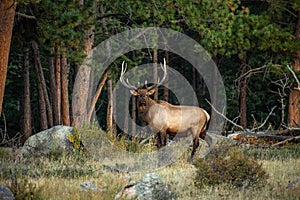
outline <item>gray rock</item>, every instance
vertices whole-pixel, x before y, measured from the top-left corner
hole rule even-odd
[[[26,157],[30,157],[33,155],[45,155],[50,153],[51,152],[69,152],[73,151],[73,147],[72,143],[70,143],[68,138],[70,133],[73,133],[73,128],[68,126],[56,126],[51,128],[44,131],[38,133],[28,138],[24,144],[21,150],[21,156]]]
[[[3,200],[13,200],[15,199],[13,194],[10,190],[10,189],[5,186],[1,185],[0,186],[0,199]]]
[[[80,186],[82,190],[87,191],[91,191],[89,190],[96,191],[98,190],[96,186],[88,181],[85,181],[81,183]]]
[[[175,194],[168,185],[164,183],[160,177],[154,173],[150,173],[148,174],[147,174],[141,179],[134,183],[132,183],[127,185],[116,195],[115,199],[124,198],[128,199],[149,200],[171,200],[176,199],[176,195]]]

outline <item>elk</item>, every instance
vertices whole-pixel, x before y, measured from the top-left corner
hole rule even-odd
[[[156,146],[159,148],[166,145],[168,136],[185,135],[183,136],[193,135],[193,147],[190,159],[193,160],[196,150],[199,145],[199,137],[207,142],[210,147],[211,145],[211,139],[206,133],[207,124],[210,118],[209,114],[203,109],[195,106],[173,105],[165,101],[161,100],[155,101],[150,96],[155,93],[155,88],[161,85],[165,81],[167,74],[166,62],[164,59],[164,65],[161,64],[161,67],[164,73],[163,77],[160,81],[159,78],[156,83],[149,87],[147,86],[147,82],[145,82],[145,88],[137,87],[129,83],[128,79],[124,80],[124,75],[127,69],[127,64],[125,65],[123,60],[120,81],[126,88],[130,89],[130,92],[132,95],[137,97],[137,108],[142,120],[148,125],[152,131],[157,133],[156,136]]]

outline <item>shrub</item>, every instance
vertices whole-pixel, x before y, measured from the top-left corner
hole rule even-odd
[[[213,149],[207,157],[202,160],[197,160],[194,164],[197,169],[196,176],[194,182],[197,187],[201,187],[205,185],[215,185],[225,183],[227,183],[235,187],[252,187],[264,183],[267,177],[267,174],[262,167],[257,161],[250,157],[242,153],[242,150],[237,147],[221,144]]]

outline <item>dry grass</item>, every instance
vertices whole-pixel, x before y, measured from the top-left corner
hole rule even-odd
[[[11,149],[0,149],[0,184],[8,186],[15,190],[17,184],[20,195],[19,199],[24,198],[23,192],[31,199],[70,199],[74,200],[89,199],[102,199],[106,200],[113,199],[123,186],[142,177],[146,173],[123,173],[111,172],[103,168],[102,163],[98,161],[91,160],[82,155],[55,157],[35,158],[26,163],[16,164]],[[248,199],[299,199],[300,195],[300,187],[289,191],[286,188],[289,182],[300,176],[300,156],[299,147],[295,151],[296,156],[288,157],[288,154],[274,159],[258,159],[262,164],[264,169],[268,172],[269,176],[266,184],[260,188],[240,189],[234,188],[228,185],[209,186],[199,189],[194,186],[195,167],[187,162],[187,154],[183,156],[177,162],[173,164],[155,171],[165,182],[169,184],[178,195],[178,199],[182,199],[186,200],[191,199]],[[86,180],[96,185],[99,191],[84,191],[80,189],[80,184]]]

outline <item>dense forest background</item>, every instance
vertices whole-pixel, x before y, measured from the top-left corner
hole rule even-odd
[[[95,107],[100,126],[104,129],[113,132],[117,130],[113,119],[116,96],[113,89],[120,76],[120,69],[123,59],[128,62],[129,68],[148,62],[159,62],[165,57],[169,66],[183,74],[190,82],[197,94],[199,105],[211,112],[211,108],[205,100],[213,101],[214,95],[210,95],[200,74],[182,58],[169,52],[153,49],[147,49],[131,52],[114,61],[98,84],[99,92],[90,98],[90,83],[93,78],[93,71],[82,63],[87,54],[96,46],[113,35],[129,29],[145,27],[164,27],[184,33],[198,42],[210,53],[223,78],[227,97],[227,117],[243,127],[258,127],[269,116],[268,120],[261,129],[281,129],[300,126],[300,88],[298,80],[300,68],[300,2],[296,0],[232,0],[222,1],[216,0],[188,1],[184,0],[176,1],[167,0],[141,1],[61,0],[50,1],[0,0],[0,96],[2,107],[0,121],[0,145],[20,145],[32,134],[59,124],[77,126],[82,126],[84,122],[89,121]],[[166,88],[160,87],[156,98],[166,100],[174,104],[178,103],[172,92]],[[130,100],[131,117],[136,119],[135,100]],[[228,123],[224,128],[231,131],[235,127]],[[215,122],[212,118],[209,126],[212,130]],[[124,119],[131,131],[136,130]]]

